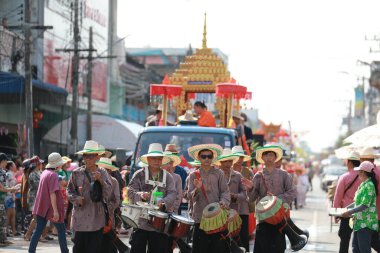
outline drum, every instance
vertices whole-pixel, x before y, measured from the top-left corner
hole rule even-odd
[[[169,215],[166,213],[158,211],[154,211],[150,210],[152,211],[148,211],[149,219],[148,218],[148,223],[155,229],[159,232],[164,232],[165,228]]]
[[[285,216],[287,220],[290,219],[290,208],[289,204],[285,203],[283,203],[284,208]]]
[[[285,212],[283,204],[281,199],[276,197],[277,196],[266,196],[260,200],[256,206],[256,212],[259,222],[266,222],[275,225],[279,224],[283,220],[285,216]]]
[[[228,222],[227,224],[228,216],[228,211],[220,207],[219,203],[211,203],[206,206],[203,211],[200,225],[200,229],[204,230],[207,234],[212,234],[220,232],[226,230],[227,228]]]
[[[232,209],[229,210],[228,225],[228,229],[229,233],[231,236],[233,238],[239,235],[242,223],[241,217],[239,215],[236,210]]]
[[[136,205],[127,204],[121,208],[121,216],[124,222],[128,224],[130,226],[134,228],[138,228],[139,219],[140,219],[145,208],[140,206]]]
[[[191,228],[194,224],[194,220],[178,215],[171,215],[169,223],[168,234],[176,238],[181,238],[187,236],[188,236],[189,232],[190,232]]]

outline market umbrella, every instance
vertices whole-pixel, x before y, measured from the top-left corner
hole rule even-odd
[[[379,147],[380,145],[380,110],[377,114],[377,124],[364,128],[354,133],[350,136],[345,139],[344,138],[344,143],[350,143],[354,146],[369,147]]]

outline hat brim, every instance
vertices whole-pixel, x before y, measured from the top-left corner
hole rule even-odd
[[[232,155],[220,156],[214,163],[214,164],[220,166],[221,164],[221,162],[226,161],[232,160],[234,165],[239,159],[239,156],[238,156],[231,154]]]
[[[171,162],[173,162],[173,167],[175,167],[179,165],[182,161],[180,157],[176,154],[174,154],[170,152],[164,152],[164,156],[168,158],[169,158],[169,159],[168,163],[163,163],[163,165],[165,165]]]
[[[102,168],[108,169],[112,171],[116,171],[120,169],[116,167],[111,164],[106,163],[99,161],[95,163],[97,164],[97,165]]]
[[[187,149],[190,157],[195,160],[199,160],[198,156],[200,151],[205,150],[210,150],[213,154],[213,161],[214,161],[221,155],[223,150],[222,147],[216,144],[202,144],[194,146],[193,146]]]
[[[65,164],[65,162],[62,158],[61,160],[55,163],[49,163],[44,167],[47,168],[56,168]]]
[[[77,155],[92,154],[96,154],[101,155],[105,153],[105,150],[98,150],[100,149],[95,150],[91,150],[85,149],[86,150],[82,150],[75,153]]]
[[[232,155],[234,155],[240,157],[238,158],[243,157],[243,162],[246,162],[251,160],[252,158],[253,157],[244,154],[236,153]]]
[[[169,163],[170,159],[170,158],[167,157],[162,154],[148,154],[144,155],[140,157],[140,161],[148,165],[149,163],[148,164],[148,159],[146,158],[151,157],[163,157],[162,164],[163,165]]]
[[[196,161],[187,162],[194,167],[196,166],[200,166],[201,165],[200,161],[194,160]]]
[[[263,164],[265,163],[263,159],[262,160],[262,156],[264,152],[268,152],[270,151],[275,153],[276,154],[276,158],[275,162],[279,161],[282,158],[283,152],[282,148],[277,146],[266,146],[268,147],[264,147],[256,149],[256,159],[259,163]]]
[[[360,159],[359,160],[363,158],[364,159],[376,159],[377,157],[377,156],[373,154],[368,154],[370,155],[360,155]]]
[[[363,169],[359,167],[355,167],[354,170],[355,171],[364,171],[370,173],[372,172],[370,171],[368,171]]]

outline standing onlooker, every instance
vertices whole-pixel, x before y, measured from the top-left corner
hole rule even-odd
[[[100,253],[102,248],[103,228],[105,225],[105,212],[102,200],[108,199],[112,191],[112,185],[111,180],[107,172],[103,169],[97,167],[96,163],[104,152],[104,149],[100,149],[99,145],[96,141],[87,141],[82,151],[77,152],[78,155],[83,155],[85,165],[73,171],[70,178],[67,191],[69,200],[73,203],[74,206],[72,216],[72,228],[74,231],[74,240],[73,253]],[[91,189],[98,189],[99,191],[97,195],[100,198],[91,198]]]
[[[250,147],[252,143],[253,139],[253,135],[252,128],[248,127],[245,123],[249,122],[248,121],[247,115],[245,113],[241,113],[241,117],[242,117],[244,121],[242,123],[244,127],[244,132],[246,139],[247,145]]]
[[[333,208],[344,208],[354,202],[355,194],[361,182],[358,175],[358,172],[354,170],[355,167],[359,167],[360,163],[359,154],[353,151],[347,159],[346,165],[348,170],[349,171],[340,176],[336,186],[336,188],[333,200]],[[339,253],[348,253],[349,249],[349,244],[352,232],[352,228],[349,226],[349,222],[350,218],[346,218],[340,217],[340,225],[338,234],[340,238],[340,242]]]
[[[377,234],[378,228],[377,216],[376,199],[378,192],[377,187],[378,183],[374,173],[374,166],[370,161],[365,161],[353,170],[357,170],[361,183],[355,195],[355,207],[342,214],[342,217],[347,218],[353,215],[354,217],[354,222],[353,227],[354,233],[352,247],[354,253],[371,253],[371,242],[373,234]]]
[[[40,236],[41,236],[46,225],[49,220],[54,224],[58,232],[58,238],[61,252],[68,253],[69,251],[67,245],[64,220],[64,203],[58,180],[58,174],[55,172],[65,163],[59,153],[51,153],[48,158],[48,163],[40,178],[40,182],[37,193],[32,214],[36,216],[36,228],[32,235],[29,247],[29,253],[34,253],[36,249]]]
[[[297,176],[297,202],[298,208],[302,208],[305,206],[306,202],[306,194],[308,190],[309,186],[308,176],[305,169],[303,167],[299,166],[297,168],[296,166],[295,172]]]
[[[17,190],[14,188],[7,188],[6,185],[6,173],[5,168],[7,164],[8,158],[4,153],[0,153],[0,247],[9,246],[7,245],[14,244],[8,240],[7,239],[7,225],[6,218],[7,220],[5,209],[5,200],[8,192],[14,192]]]
[[[5,206],[7,217],[7,227],[10,225],[12,229],[12,235],[9,231],[8,234],[10,236],[17,236],[21,234],[17,232],[16,225],[16,219],[15,198],[15,193],[13,192],[8,192],[8,194],[5,201]],[[8,161],[6,167],[7,172],[6,173],[7,180],[6,184],[8,188],[14,188],[17,184],[16,175],[17,171],[17,167],[13,161]]]
[[[23,172],[21,182],[21,198],[22,218],[22,223],[23,221],[22,227],[23,231],[27,232],[29,225],[30,221],[31,220],[27,218],[30,213],[29,210],[28,205],[28,201],[29,181],[29,172],[30,166],[31,164],[30,159],[25,159],[22,164],[23,168]]]

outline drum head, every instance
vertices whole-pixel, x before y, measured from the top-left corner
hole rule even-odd
[[[158,211],[148,211],[148,213],[150,216],[154,216],[160,218],[164,218],[164,219],[168,218],[169,215],[166,213]]]
[[[264,198],[260,199],[256,206],[257,211],[265,211],[271,209],[275,204],[278,199],[276,196],[265,196]]]
[[[219,203],[214,202],[216,203],[211,203],[206,206],[203,211],[203,215],[206,217],[210,217],[214,216],[218,213],[220,212],[221,208],[219,204]]]
[[[189,218],[183,217],[185,216],[175,215],[171,215],[171,219],[172,219],[178,222],[190,225],[193,225],[194,224],[194,220],[193,220]]]

